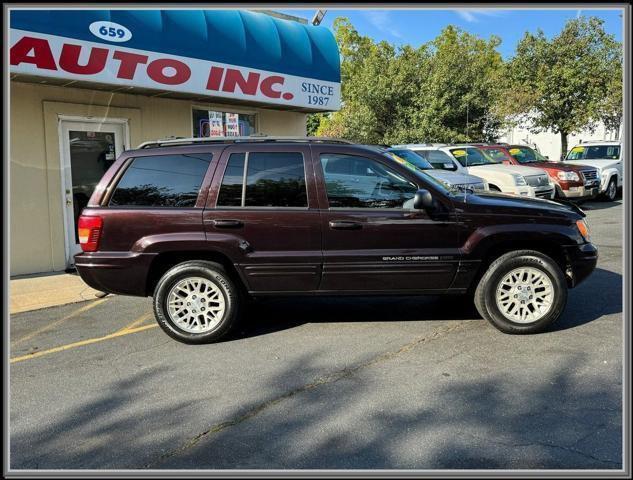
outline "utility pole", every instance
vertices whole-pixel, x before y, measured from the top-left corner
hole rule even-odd
[[[469,134],[469,106],[468,101],[466,107],[467,112],[466,121],[466,133],[468,138],[470,139]]]

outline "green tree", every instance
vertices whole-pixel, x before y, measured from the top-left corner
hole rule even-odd
[[[618,132],[620,128],[623,117],[623,87],[621,71],[621,62],[620,65],[620,72],[613,75],[607,86],[607,93],[600,107],[600,118],[608,130]]]
[[[496,135],[502,120],[495,115],[494,106],[497,98],[499,78],[502,74],[503,62],[501,55],[496,50],[501,40],[495,36],[485,40],[449,25],[432,41],[426,47],[430,53],[427,69],[422,73],[421,88],[417,95],[412,109],[407,116],[408,127],[402,135],[408,140],[422,140],[434,142],[461,142],[493,139]]]
[[[345,18],[337,18],[333,24],[341,56],[342,98],[341,110],[321,119],[320,125],[317,131],[319,135],[340,136],[364,143],[383,143],[386,138],[396,137],[398,130],[403,123],[402,113],[411,106],[416,94],[420,87],[419,82],[426,67],[427,56],[425,49],[414,49],[408,46],[397,48],[386,42],[375,43],[368,37],[361,36]]]
[[[513,116],[516,121],[525,121],[531,131],[537,133],[546,130],[552,130],[560,134],[563,154],[567,151],[567,136],[584,129],[593,129],[600,120],[619,125],[622,109],[621,95],[622,59],[621,45],[610,35],[604,31],[603,21],[595,17],[581,17],[567,22],[561,33],[549,41],[540,29],[536,35],[527,32],[518,44],[515,56],[509,61],[502,94],[498,98],[497,113]]]
[[[341,136],[363,143],[448,142],[479,140],[493,137],[501,123],[492,110],[497,93],[498,79],[503,62],[496,49],[500,41],[495,37],[484,40],[451,26],[447,27],[435,40],[418,48],[407,46],[397,48],[386,42],[377,43],[368,37],[360,35],[345,18],[337,18],[334,23],[334,30],[341,54],[342,100],[341,110],[321,119],[317,131],[318,135]]]
[[[307,115],[306,122],[306,131],[308,136],[315,136],[319,127],[321,120],[324,115],[323,113],[313,113]]]

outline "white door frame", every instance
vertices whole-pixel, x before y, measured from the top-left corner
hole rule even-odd
[[[65,140],[63,136],[63,126],[65,122],[105,124],[111,124],[123,126],[123,133],[122,152],[130,148],[129,119],[122,118],[99,117],[64,115],[59,114],[58,117],[58,137],[61,184],[61,194],[63,218],[64,242],[65,258],[66,268],[69,268],[69,260],[71,257],[71,248],[75,247],[75,242],[71,247],[68,229],[69,221],[66,202],[67,176],[67,169],[71,169],[70,158],[66,158]],[[121,152],[115,152],[117,157]],[[72,190],[72,184],[68,187]]]

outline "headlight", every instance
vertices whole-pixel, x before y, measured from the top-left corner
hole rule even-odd
[[[576,172],[568,171],[560,171],[556,174],[560,180],[571,181],[579,181],[580,179],[577,173]]]
[[[589,229],[587,222],[583,219],[579,220],[577,220],[576,223],[578,229],[583,238],[588,242],[590,242],[590,238]]]
[[[515,183],[516,186],[526,186],[527,184],[527,183],[523,176],[517,174],[513,175],[513,176]]]

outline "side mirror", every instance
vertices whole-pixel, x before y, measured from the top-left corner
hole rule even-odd
[[[413,204],[413,208],[418,210],[422,209],[426,210],[430,209],[433,205],[433,198],[431,194],[428,190],[424,189],[419,189],[415,195]]]

